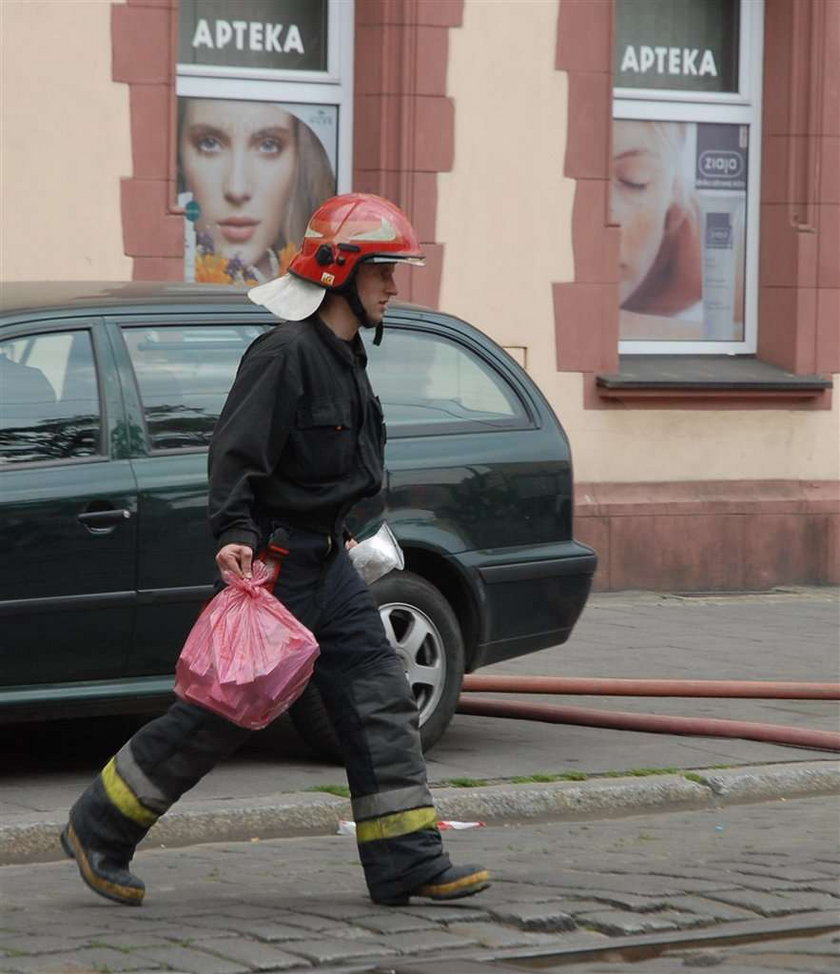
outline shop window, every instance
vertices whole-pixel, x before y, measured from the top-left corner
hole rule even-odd
[[[284,272],[313,210],[326,198],[351,187],[352,154],[353,5],[337,0],[183,0],[179,3],[177,150],[178,208],[184,212],[184,280],[206,283],[257,283]]]
[[[621,354],[753,354],[756,348],[763,4],[752,0],[616,0],[611,208],[613,220],[621,226],[619,348]]]

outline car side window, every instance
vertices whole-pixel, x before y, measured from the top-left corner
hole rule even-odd
[[[62,331],[14,337],[0,342],[0,463],[43,462],[71,460],[96,456],[102,452],[102,418],[96,366],[90,332],[86,330]]]
[[[368,344],[369,372],[374,392],[380,397],[389,435],[470,431],[521,427],[529,425],[528,415],[520,398],[504,377],[489,363],[465,346],[444,336],[401,328],[387,329],[384,342],[378,347]]]
[[[152,451],[205,448],[208,444],[244,352],[250,344],[268,326],[258,325],[202,325],[124,326],[122,332],[133,367]]]

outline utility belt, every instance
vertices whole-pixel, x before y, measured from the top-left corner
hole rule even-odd
[[[275,522],[264,546],[257,553],[256,557],[265,564],[270,573],[272,587],[275,585],[283,569],[284,563],[290,552],[291,546],[291,532],[296,531],[309,536],[309,539],[316,538],[324,545],[322,550],[319,545],[318,554],[323,564],[322,577],[344,541],[331,532],[312,528],[296,524],[279,525]]]
[[[345,517],[353,504],[345,504],[329,506],[319,511],[305,512],[272,508],[258,508],[255,519],[263,534],[269,534],[279,526],[283,526],[290,530],[298,530],[309,533],[340,538],[343,534]]]

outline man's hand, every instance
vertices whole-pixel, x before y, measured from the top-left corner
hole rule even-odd
[[[354,547],[359,543],[353,538],[348,538],[345,542],[345,546],[347,550],[349,550]]]
[[[252,566],[253,552],[250,546],[238,544],[227,544],[218,551],[215,559],[220,572],[230,572],[240,578],[252,578]]]

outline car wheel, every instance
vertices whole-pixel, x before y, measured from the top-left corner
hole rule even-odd
[[[464,673],[465,659],[463,640],[457,620],[448,602],[434,586],[418,575],[406,571],[391,573],[373,585],[371,590],[378,607],[389,640],[400,658],[417,701],[423,750],[429,750],[443,735],[455,711]],[[337,739],[317,688],[311,682],[289,712],[296,729],[307,745],[324,758],[341,761]]]

